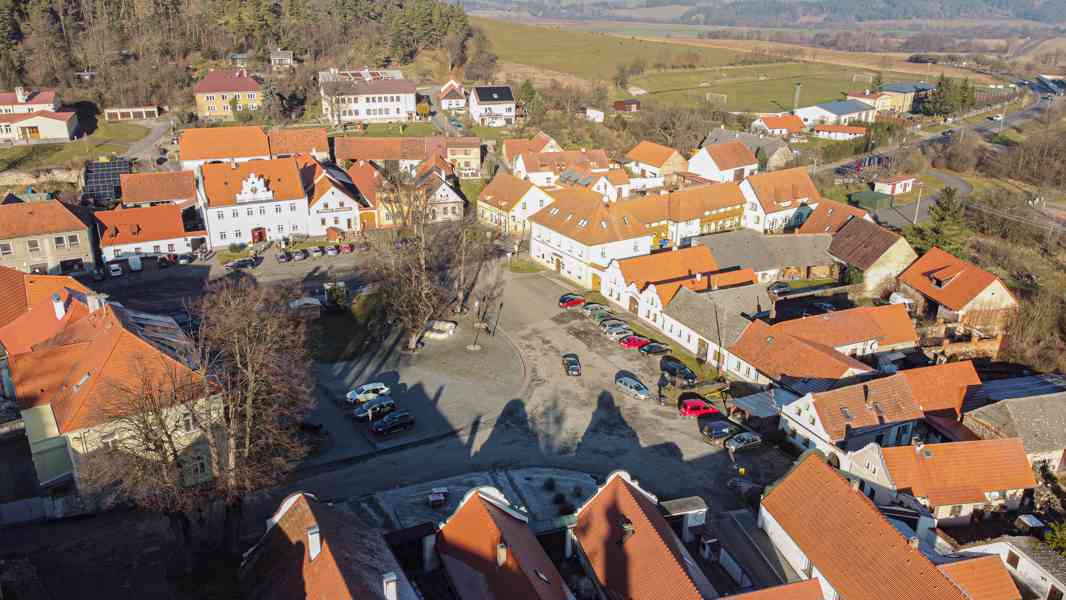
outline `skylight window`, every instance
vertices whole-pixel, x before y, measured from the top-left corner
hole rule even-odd
[[[587,219],[582,219],[578,222],[578,226],[582,228],[587,227],[588,223]]]
[[[852,417],[851,416],[850,411],[845,407],[841,407],[841,412],[843,416],[846,421],[850,421]]]
[[[606,221],[605,220],[601,220],[600,224],[603,229],[607,229],[608,226]]]
[[[552,207],[554,208],[550,209],[550,214],[554,216],[554,215],[558,214],[559,210],[557,207]]]

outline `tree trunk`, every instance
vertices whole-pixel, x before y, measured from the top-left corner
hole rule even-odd
[[[420,330],[416,329],[412,329],[408,335],[407,349],[414,352],[417,348],[418,341],[420,336]]]
[[[224,515],[222,531],[223,535],[222,541],[224,552],[232,558],[240,558],[240,536],[241,524],[243,513],[243,498],[237,497],[225,502],[224,508]]]

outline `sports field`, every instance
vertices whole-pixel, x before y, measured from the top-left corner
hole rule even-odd
[[[725,67],[687,71],[652,73],[632,79],[632,84],[648,91],[650,98],[667,100],[693,106],[709,102],[708,93],[716,103],[722,102],[721,94],[725,95],[724,109],[734,111],[775,112],[792,110],[796,82],[803,83],[798,105],[805,106],[844,98],[844,92],[869,88],[868,80],[855,80],[855,75],[871,76],[874,72],[816,63],[779,63],[762,65]],[[885,82],[908,80],[905,75],[887,73],[883,75]]]
[[[699,66],[708,67],[732,64],[745,53],[727,49],[696,48],[663,42],[654,42],[598,33],[584,32],[556,26],[535,26],[506,21],[474,17],[471,22],[485,31],[501,63],[516,63],[568,74],[590,80],[611,81],[619,64],[630,64],[639,57],[650,67],[658,61],[669,63],[695,57]]]

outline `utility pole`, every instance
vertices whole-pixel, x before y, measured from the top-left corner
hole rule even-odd
[[[924,182],[918,181],[919,190],[918,197],[916,204],[914,216],[913,220],[913,224],[917,225],[922,194],[924,186]]]

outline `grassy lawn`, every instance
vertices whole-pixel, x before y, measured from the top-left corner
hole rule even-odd
[[[484,139],[495,140],[510,138],[514,137],[514,133],[511,129],[480,126],[474,126],[467,130],[468,134],[477,137]]]
[[[747,111],[782,111],[791,109],[797,81],[803,84],[800,99],[801,106],[842,99],[844,92],[863,88],[864,83],[851,80],[854,74],[866,72],[859,69],[851,70],[837,66],[817,63],[779,63],[763,65],[726,67],[667,72],[651,73],[632,79],[632,85],[647,89],[652,97],[663,98],[690,105],[707,103],[706,93],[727,94],[725,109]],[[886,82],[914,79],[902,74],[884,73]]]
[[[342,135],[364,135],[370,137],[424,137],[436,135],[437,131],[436,127],[430,122],[413,122],[411,123],[375,123],[367,124],[365,131],[353,128],[349,130],[344,131]]]
[[[242,250],[236,251],[232,251],[227,248],[220,250],[215,253],[215,258],[219,264],[225,264],[231,261],[242,258],[246,258],[250,256],[249,250],[247,247]]]
[[[373,332],[373,324],[383,316],[384,309],[379,294],[363,294],[354,297],[349,311],[341,313],[324,313],[313,325],[313,353],[315,360],[322,362],[333,362],[349,360],[360,354],[368,338]]]
[[[820,286],[832,284],[836,282],[836,280],[831,278],[824,278],[820,279],[811,279],[786,281],[789,287],[794,290]]]
[[[147,128],[129,123],[99,121],[96,131],[82,139],[67,143],[41,144],[0,148],[0,171],[11,169],[31,169],[52,166],[58,167],[65,166],[80,167],[85,160],[94,160],[102,156],[119,155],[127,150],[129,144],[142,138],[149,132]]]
[[[922,183],[921,190],[921,198],[927,198],[933,194],[939,193],[946,186],[941,180],[927,173],[922,173],[917,176],[918,181],[910,192],[903,194],[896,195],[894,198],[894,205],[904,205],[913,203],[917,201],[919,194],[918,182]]]
[[[697,56],[701,66],[731,65],[742,53],[726,49],[697,49],[668,43],[652,42],[551,26],[536,26],[476,17],[471,19],[473,25],[484,29],[501,63],[516,63],[570,74],[590,80],[610,80],[619,64],[632,64],[638,58],[646,62],[650,68],[656,61],[672,62],[688,55]]]
[[[460,185],[461,191],[469,203],[468,210],[476,210],[476,203],[481,191],[486,187],[486,182],[482,179],[460,179]]]
[[[545,269],[532,260],[527,258],[514,258],[510,260],[508,267],[511,272],[516,273],[536,273]]]

